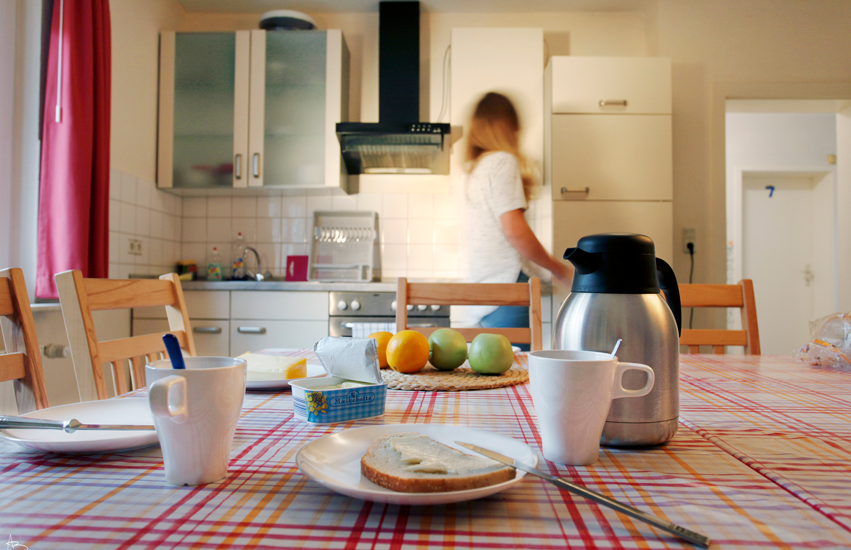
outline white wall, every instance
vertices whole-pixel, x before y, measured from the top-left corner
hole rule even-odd
[[[14,105],[15,46],[17,33],[15,31],[17,6],[15,2],[8,1],[0,4],[0,269],[11,265],[12,239],[8,238],[12,233],[13,163],[13,150],[14,134],[13,117],[14,109],[5,107]]]

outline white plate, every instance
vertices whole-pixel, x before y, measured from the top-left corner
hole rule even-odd
[[[509,437],[489,432],[458,426],[411,424],[394,424],[380,426],[351,429],[321,437],[304,445],[296,454],[296,462],[301,471],[311,479],[330,489],[345,495],[369,501],[403,505],[431,505],[452,503],[482,498],[505,490],[521,482],[526,472],[518,471],[514,479],[495,485],[469,490],[439,493],[404,493],[389,490],[372,483],[361,475],[360,466],[361,459],[374,439],[390,433],[413,432],[424,434],[439,442],[469,454],[475,453],[455,444],[455,440],[495,450],[535,468],[538,461],[537,455],[531,447]]]
[[[246,382],[246,389],[251,390],[280,389],[285,388],[290,386],[290,382],[294,380],[298,380],[321,377],[326,375],[326,371],[321,365],[311,364],[308,363],[306,367],[306,376],[302,378],[292,379],[255,380]]]
[[[61,453],[96,453],[140,448],[158,444],[157,431],[131,431],[81,430],[69,434],[59,430],[41,430],[7,429],[0,431],[0,437],[30,449]],[[153,425],[153,420],[147,398],[122,398],[78,403],[53,407],[27,413],[25,417],[56,420],[78,419],[81,423],[103,424]]]

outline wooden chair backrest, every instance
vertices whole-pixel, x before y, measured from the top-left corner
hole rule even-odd
[[[482,333],[503,334],[513,343],[529,344],[532,351],[542,350],[542,328],[540,280],[534,276],[526,283],[491,284],[475,283],[409,283],[405,277],[398,278],[396,320],[397,330],[415,330],[428,336],[438,328],[408,326],[408,316],[407,305],[485,305],[508,306],[528,306],[530,314],[530,328],[456,328],[469,343],[477,335]]]
[[[13,381],[18,415],[49,407],[39,345],[37,339],[34,322],[22,270],[17,268],[0,270],[0,327],[5,344],[5,354],[0,355],[0,381]]]
[[[149,361],[168,357],[162,338],[164,332],[106,341],[98,341],[91,312],[103,310],[129,309],[140,307],[165,306],[171,334],[176,336],[183,350],[195,357],[196,352],[181,286],[176,273],[162,275],[159,280],[143,279],[84,279],[80,271],[74,270],[60,273],[55,276],[79,388],[81,400],[106,399],[107,395],[103,365],[111,364],[116,396],[130,390],[124,368],[124,361],[130,360],[132,389],[145,387],[144,365]]]
[[[679,289],[682,308],[698,307],[739,308],[741,313],[742,330],[690,329],[683,329],[679,344],[688,346],[688,353],[700,353],[700,345],[711,345],[715,354],[724,354],[727,346],[744,346],[746,354],[757,355],[761,354],[753,284],[752,280],[745,279],[734,285],[694,284],[680,284]]]

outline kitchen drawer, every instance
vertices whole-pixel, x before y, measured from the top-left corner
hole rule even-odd
[[[581,237],[592,234],[620,232],[635,233],[647,235],[654,241],[656,256],[671,264],[673,257],[673,215],[672,202],[612,201],[562,201],[553,203],[553,215],[554,257],[561,259],[566,248],[575,247]],[[553,280],[553,308],[556,313],[570,290]],[[561,260],[564,264],[571,265],[565,260]]]
[[[190,323],[197,356],[229,356],[229,338],[230,334],[228,321],[216,320],[192,319]],[[133,319],[133,336],[139,335],[165,332],[169,330],[168,320],[150,319]]]
[[[231,319],[302,320],[311,320],[322,321],[327,325],[329,305],[329,292],[265,291],[232,291],[231,296]]]
[[[229,316],[229,290],[220,291],[184,291],[184,298],[190,318],[207,319],[218,319],[227,320]],[[164,306],[143,308],[134,308],[133,313],[133,319],[167,319]]]
[[[308,320],[294,321],[287,321],[260,319],[233,320],[230,327],[231,333],[231,354],[236,356],[248,351],[254,352],[267,348],[312,348],[317,341],[328,335],[328,325],[327,320],[321,321]]]
[[[551,108],[553,113],[594,113],[637,114],[671,114],[671,64],[668,58],[638,58],[557,56],[552,57],[548,69],[552,83]],[[625,101],[625,105],[616,104],[601,106],[600,101],[614,102]]]
[[[551,136],[554,153],[552,157],[553,200],[672,200],[672,132],[670,115],[607,116],[603,115],[554,115],[552,119]]]

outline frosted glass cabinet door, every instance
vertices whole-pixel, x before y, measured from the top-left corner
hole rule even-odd
[[[325,185],[326,55],[327,49],[327,33],[323,31],[274,32],[252,31],[251,79],[250,170],[249,186],[292,186],[305,187]]]
[[[234,137],[235,85],[237,44],[236,33],[175,33],[174,38],[173,137],[172,186],[184,188],[201,187],[229,187],[233,186],[234,160]]]

